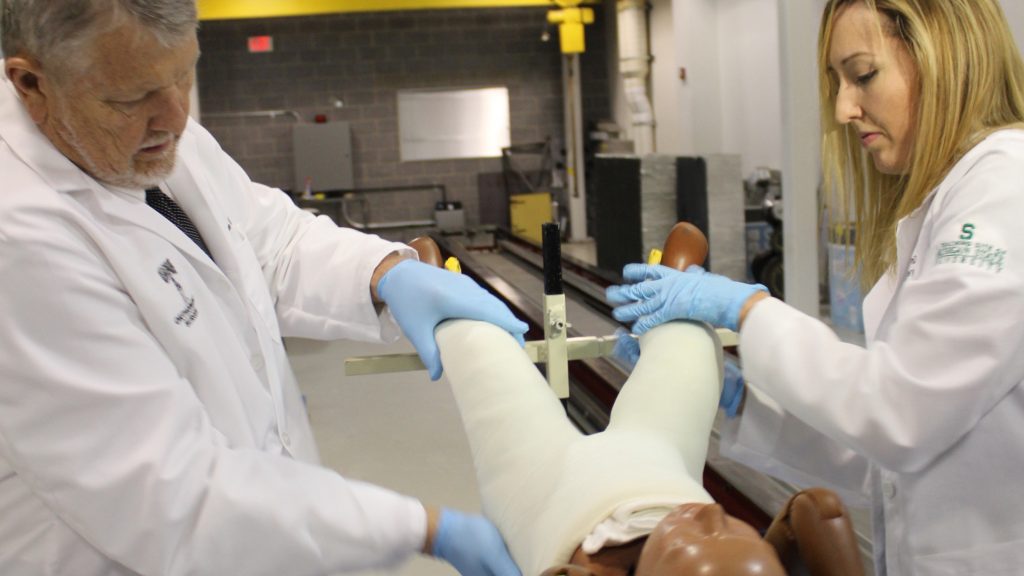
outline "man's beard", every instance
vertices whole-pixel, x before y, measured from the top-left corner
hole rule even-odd
[[[84,166],[80,166],[95,179],[112,186],[133,189],[143,189],[157,186],[167,178],[173,170],[176,157],[177,136],[163,136],[146,145],[159,144],[170,139],[169,146],[159,158],[147,162],[144,170],[137,170],[134,158],[128,158],[127,164],[123,170],[118,171],[110,167],[101,166],[92,156],[74,127],[68,122],[60,121],[55,128],[68,145],[73,149]]]

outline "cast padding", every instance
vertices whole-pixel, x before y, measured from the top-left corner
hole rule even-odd
[[[703,323],[671,322],[658,327],[641,337],[641,359],[617,398],[607,431],[588,436],[579,433],[567,418],[561,404],[518,343],[508,333],[493,325],[469,320],[452,320],[441,324],[435,332],[443,364],[467,432],[485,514],[498,526],[524,576],[536,575],[552,565],[566,562],[586,536],[618,507],[637,500],[662,502],[669,508],[685,502],[711,502],[700,481],[722,381],[720,344],[714,331]]]

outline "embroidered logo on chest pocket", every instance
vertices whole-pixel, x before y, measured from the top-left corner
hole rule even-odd
[[[174,317],[175,324],[179,325],[184,324],[187,328],[192,326],[198,316],[198,310],[195,303],[195,298],[186,294],[182,286],[176,277],[178,273],[175,267],[171,261],[168,259],[162,263],[158,269],[158,275],[164,282],[173,285],[176,289],[184,304],[184,308]]]
[[[971,223],[965,223],[961,228],[961,233],[958,240],[941,243],[936,253],[935,264],[954,263],[963,264],[995,271],[997,273],[1001,272],[1005,265],[1007,250],[985,243],[973,241],[977,227]]]

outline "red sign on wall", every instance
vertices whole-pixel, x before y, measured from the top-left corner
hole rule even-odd
[[[266,53],[273,52],[273,37],[268,35],[262,36],[253,36],[248,38],[248,51],[251,53]]]

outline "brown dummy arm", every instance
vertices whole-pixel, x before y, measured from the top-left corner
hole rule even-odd
[[[414,239],[407,244],[416,251],[421,262],[437,267],[443,267],[442,257],[439,248],[434,240],[427,236],[422,236]]]
[[[801,560],[812,576],[864,576],[858,544],[847,511],[838,497],[831,491],[821,488],[811,488],[793,495],[771,524],[764,538],[773,546],[784,563],[788,567]]]

